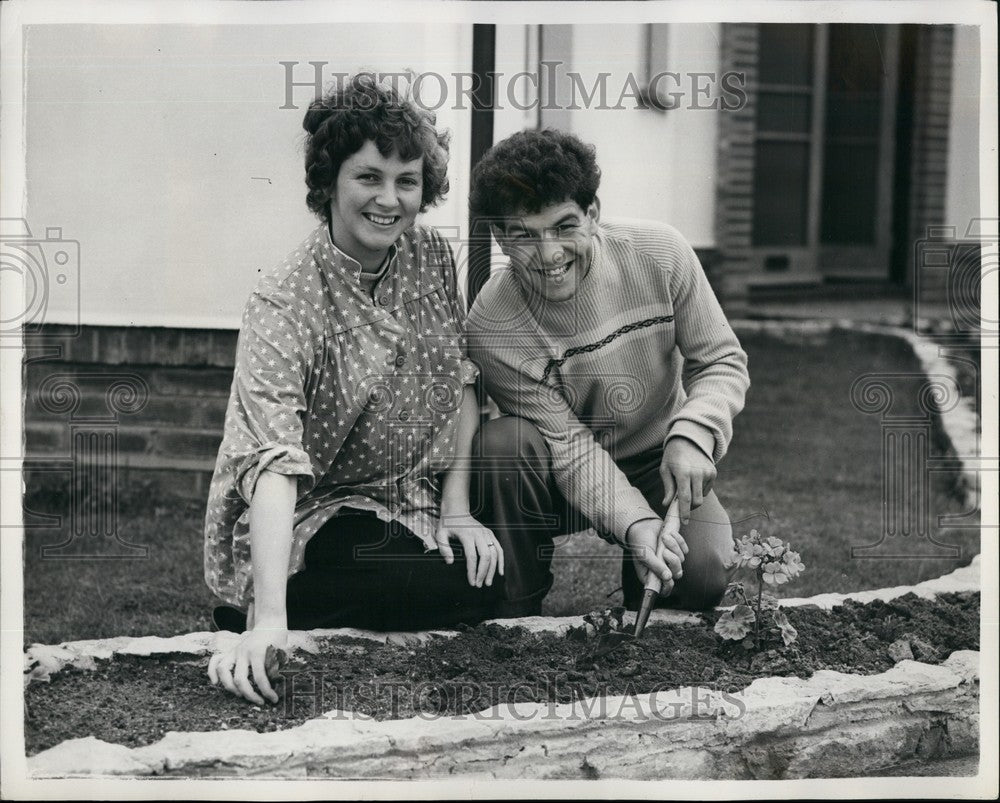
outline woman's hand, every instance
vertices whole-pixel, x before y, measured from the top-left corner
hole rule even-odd
[[[222,684],[229,692],[262,706],[265,700],[255,691],[251,678],[263,695],[274,704],[278,701],[278,696],[272,687],[266,671],[267,648],[283,649],[287,646],[288,630],[280,623],[270,626],[260,623],[251,630],[246,631],[235,645],[224,651],[213,655],[208,665],[208,675],[213,685]]]
[[[442,509],[439,527],[435,539],[439,549],[446,563],[451,564],[454,560],[454,553],[450,543],[451,536],[458,539],[462,546],[466,557],[468,583],[474,587],[491,586],[496,573],[504,575],[504,556],[502,548],[492,531],[482,525],[468,512],[450,513]]]

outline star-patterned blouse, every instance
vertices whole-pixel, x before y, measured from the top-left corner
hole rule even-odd
[[[474,383],[479,370],[466,357],[462,305],[458,295],[454,262],[449,244],[432,228],[417,226],[405,232],[390,250],[388,266],[371,291],[365,289],[360,264],[336,248],[324,223],[275,269],[263,277],[244,309],[224,434],[211,483],[205,525],[205,580],[213,592],[229,603],[244,608],[253,598],[248,505],[263,470],[298,477],[289,576],[302,569],[305,545],[315,532],[343,507],[372,511],[385,522],[397,522],[417,535],[429,550],[435,547],[442,477],[454,461],[455,439],[464,385]]]

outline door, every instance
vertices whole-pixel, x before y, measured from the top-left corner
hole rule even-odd
[[[892,197],[898,46],[898,26],[856,25],[760,24],[758,30],[758,84],[754,152],[752,255],[753,283],[819,282],[824,279],[888,280],[890,268]]]

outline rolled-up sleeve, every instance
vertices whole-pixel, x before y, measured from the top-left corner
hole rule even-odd
[[[475,362],[468,356],[466,321],[467,310],[459,286],[453,252],[449,243],[436,230],[432,230],[433,247],[441,263],[445,290],[448,300],[450,317],[453,319],[461,355],[459,378],[463,385],[473,385],[479,376],[479,369]]]
[[[308,336],[297,321],[293,307],[281,299],[254,293],[246,308],[237,350],[232,400],[227,421],[224,447],[235,467],[235,484],[240,495],[249,506],[259,477],[264,470],[299,477],[299,495],[309,491],[315,482],[311,459],[303,447],[306,380],[313,367],[314,351]]]

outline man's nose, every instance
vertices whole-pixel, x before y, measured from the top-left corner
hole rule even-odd
[[[565,248],[562,244],[554,242],[542,242],[539,246],[541,259],[546,266],[557,266],[565,262],[566,258]]]

